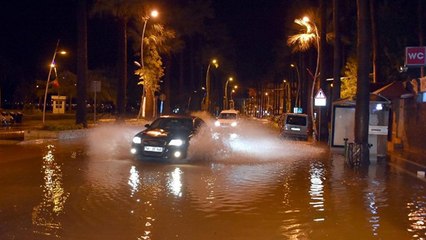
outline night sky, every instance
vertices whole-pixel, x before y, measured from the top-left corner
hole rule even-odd
[[[12,73],[26,77],[31,81],[35,79],[45,79],[48,71],[48,65],[52,57],[57,39],[61,39],[61,46],[69,51],[69,55],[61,60],[61,66],[74,72],[76,67],[76,17],[75,0],[46,0],[40,1],[25,0],[21,1],[5,1],[0,9],[0,64],[14,70]],[[273,70],[278,54],[282,53],[287,37],[290,33],[289,28],[295,18],[301,17],[308,9],[305,3],[310,2],[311,8],[318,4],[318,0],[300,0],[296,1],[280,0],[253,0],[249,1],[237,0],[213,0],[212,5],[215,15],[215,20],[220,21],[228,30],[229,34],[235,45],[236,60],[233,64],[240,83],[246,82],[261,81]],[[94,28],[97,20],[89,19],[89,68],[93,69],[97,64],[101,65],[110,58],[116,57],[107,55],[113,52],[115,47],[112,42],[107,40],[108,35],[100,35],[107,33],[112,36],[114,32],[104,23],[98,28]],[[409,36],[410,32],[416,34],[416,29],[410,26],[406,20],[407,12],[415,13],[417,0],[407,0],[412,3],[405,9],[395,7],[400,0],[396,0],[387,5],[391,8],[387,12],[389,16],[382,16],[389,24],[385,26],[393,26],[390,30],[401,33],[397,35],[390,33],[384,33],[388,36],[397,36],[411,45],[416,44],[417,35]],[[0,78],[3,96],[5,90],[4,81],[15,81],[15,77],[1,73]],[[394,47],[389,43],[391,52],[399,51],[395,54],[402,56],[404,49],[400,46]],[[394,38],[387,38],[384,42],[389,42]],[[109,51],[102,51],[101,46]]]
[[[56,41],[61,39],[61,46],[67,49],[71,49],[69,59],[60,60],[71,68],[74,60],[72,52],[76,52],[76,34],[75,11],[72,0],[64,0],[58,1],[52,0],[34,1],[28,0],[26,1],[9,1],[1,7],[0,22],[0,28],[2,32],[0,58],[12,65],[21,66],[23,72],[35,76],[44,76],[53,53]],[[254,1],[218,0],[212,2],[216,17],[228,28],[231,36],[236,43],[237,63],[237,71],[241,76],[252,75],[261,75],[266,69],[266,65],[273,56],[274,45],[278,41],[285,41],[283,34],[285,16],[280,15],[285,12],[283,1]],[[93,43],[88,43],[90,48]]]

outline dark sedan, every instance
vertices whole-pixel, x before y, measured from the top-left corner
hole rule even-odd
[[[205,125],[205,123],[202,119],[193,116],[171,115],[165,115],[158,118],[151,123],[146,125],[146,129],[135,135],[132,141],[131,153],[137,158],[143,160],[155,160],[159,159],[168,160],[186,159],[190,140],[192,136],[198,132],[201,127]]]

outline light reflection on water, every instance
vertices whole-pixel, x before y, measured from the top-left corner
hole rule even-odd
[[[309,192],[311,199],[310,203],[311,207],[313,207],[315,211],[319,212],[323,212],[324,210],[325,204],[324,193],[324,187],[323,182],[325,177],[324,172],[324,168],[323,164],[319,162],[314,162],[316,163],[311,163],[310,172],[310,188]],[[324,221],[325,217],[322,215],[320,216],[313,219],[313,220],[317,222],[318,221]]]
[[[43,188],[53,189],[50,194],[43,194],[43,201],[33,211],[34,216],[42,220],[34,221],[38,231],[50,235],[65,229],[62,239],[92,239],[96,237],[105,239],[241,239],[425,239],[425,190],[422,184],[383,164],[374,165],[360,171],[347,168],[340,155],[333,155],[321,148],[304,142],[281,141],[276,139],[258,139],[251,141],[246,140],[225,145],[224,154],[211,151],[211,143],[201,142],[196,150],[204,150],[210,153],[184,163],[146,163],[123,157],[117,152],[129,145],[113,140],[113,145],[88,146],[87,155],[78,155],[82,165],[76,165],[79,171],[67,173],[67,178],[77,173],[76,179],[82,181],[77,190],[64,190],[60,165],[53,144],[42,163],[51,171],[42,171],[43,176],[49,176],[44,181]],[[76,218],[81,224],[76,226],[73,222]],[[70,162],[65,157],[61,162]],[[48,221],[52,226],[43,225]],[[75,184],[70,180],[70,187]],[[50,200],[56,196],[57,201]],[[71,192],[73,198],[68,199]]]
[[[32,223],[34,227],[34,232],[43,235],[48,235],[58,236],[58,231],[60,231],[62,227],[60,216],[64,213],[66,201],[70,194],[63,188],[61,167],[55,160],[55,145],[48,145],[45,156],[43,156],[43,159],[41,172],[43,177],[42,193],[42,200],[39,205],[35,206],[32,213]]]
[[[413,191],[413,196],[411,196],[411,201],[407,202],[406,207],[408,211],[408,215],[407,216],[409,224],[407,227],[407,231],[412,234],[412,239],[426,239],[426,195],[421,195],[417,193],[425,192],[423,186],[418,186],[418,191]]]

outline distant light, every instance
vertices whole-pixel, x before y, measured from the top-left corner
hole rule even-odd
[[[135,148],[133,148],[129,151],[133,154],[135,154],[137,152]]]
[[[383,110],[383,105],[379,103],[379,104],[376,105],[376,110],[379,110],[377,111]]]

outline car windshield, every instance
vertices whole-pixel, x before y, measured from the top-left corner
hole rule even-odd
[[[150,128],[154,128],[171,129],[179,129],[183,128],[184,129],[191,130],[193,127],[193,123],[192,119],[182,118],[160,118],[156,120],[150,125]]]
[[[288,124],[295,125],[299,125],[303,126],[306,125],[306,117],[302,116],[298,116],[288,115],[287,118],[286,123]]]
[[[237,117],[238,116],[234,113],[220,113],[219,117],[217,118],[222,119],[236,119]]]

